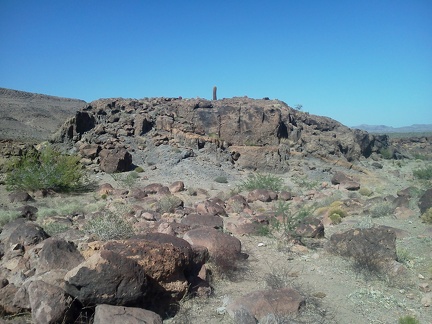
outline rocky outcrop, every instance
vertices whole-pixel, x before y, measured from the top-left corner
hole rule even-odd
[[[138,160],[149,160],[156,156],[148,154],[161,145],[168,145],[187,148],[175,158],[180,160],[202,153],[211,153],[220,161],[227,161],[244,168],[282,171],[288,168],[287,162],[292,154],[310,155],[353,161],[363,156],[368,157],[373,153],[388,145],[386,136],[371,135],[364,131],[351,129],[329,118],[316,116],[295,110],[279,100],[258,100],[244,97],[210,101],[199,99],[155,98],[138,100],[116,99],[103,99],[92,102],[67,121],[54,137],[53,142],[70,142],[79,148],[84,144],[99,145],[103,151],[122,148],[129,152]],[[92,157],[94,164],[101,161],[96,157]]]

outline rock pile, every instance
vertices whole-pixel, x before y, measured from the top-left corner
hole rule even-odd
[[[138,100],[116,99],[102,99],[90,103],[65,123],[53,138],[53,142],[73,144],[88,164],[94,163],[107,172],[121,171],[128,168],[133,164],[161,162],[152,160],[157,156],[158,147],[168,145],[175,148],[179,154],[170,158],[178,161],[201,154],[212,154],[218,163],[228,162],[243,168],[283,171],[288,169],[287,163],[291,155],[306,155],[351,161],[364,157],[368,157],[388,145],[386,136],[371,135],[364,131],[351,129],[329,118],[316,116],[295,110],[279,100],[259,100],[243,97],[211,101],[201,99],[153,98]],[[168,158],[166,154],[162,154],[159,159]]]

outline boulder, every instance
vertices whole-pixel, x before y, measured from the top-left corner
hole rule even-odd
[[[35,223],[31,222],[24,222],[15,227],[8,237],[0,237],[4,243],[6,248],[10,247],[8,246],[19,244],[23,246],[28,246],[37,244],[42,241],[49,237],[47,233],[40,226]]]
[[[103,250],[93,254],[90,258],[68,272],[65,276],[66,285],[65,288],[66,292],[75,297],[84,305],[109,304],[118,305],[135,304],[142,300],[146,294],[147,288],[147,277],[142,267],[135,261],[112,251],[107,250]]]
[[[421,214],[423,214],[427,209],[432,208],[432,188],[426,190],[420,198],[419,201],[419,206]]]
[[[36,268],[36,273],[40,273],[55,269],[71,270],[84,261],[84,257],[80,253],[72,242],[68,242],[62,239],[54,238],[48,238],[37,246],[37,256],[32,263],[32,267]]]
[[[9,200],[11,203],[22,202],[32,201],[33,199],[27,192],[23,191],[17,191],[9,194],[8,195]]]
[[[282,288],[278,289],[255,291],[237,299],[236,299],[227,306],[227,313],[233,318],[239,319],[242,317],[239,313],[244,312],[251,316],[244,316],[250,319],[252,317],[259,321],[268,315],[273,314],[281,317],[296,313],[300,310],[301,307],[305,305],[305,299],[295,290],[291,288]]]
[[[215,215],[217,216],[206,214],[190,214],[181,219],[181,223],[189,226],[191,229],[199,227],[209,227],[217,229],[223,229],[223,225],[224,225],[222,217]]]
[[[324,227],[323,223],[320,219],[312,217],[308,217],[304,219],[303,219],[300,224],[296,227],[295,231],[296,233],[299,237],[308,238],[320,238],[324,237]]]
[[[397,259],[396,248],[396,235],[394,230],[388,227],[373,227],[375,228],[352,229],[342,233],[333,234],[330,238],[329,243],[329,250],[337,254],[354,259],[358,263],[362,263],[367,267],[373,267],[382,268]]]
[[[216,215],[223,216],[227,216],[227,214],[225,208],[224,203],[221,199],[217,198],[213,198],[211,199],[206,200],[203,202],[199,202],[196,207],[196,210],[198,214],[204,214],[216,216]]]
[[[100,165],[101,170],[109,173],[129,171],[132,165],[132,158],[131,154],[122,148],[116,148],[110,150],[106,149],[102,150],[99,154],[101,158]]]
[[[241,213],[244,209],[249,208],[249,205],[245,197],[241,195],[237,194],[229,198],[226,202],[226,210],[230,212]]]
[[[159,315],[151,311],[140,308],[119,306],[109,305],[103,304],[96,306],[94,315],[93,324],[104,324],[108,323],[113,324],[162,324],[162,320]]]
[[[249,192],[247,200],[248,200],[248,202],[260,201],[263,202],[269,202],[277,198],[277,194],[274,192],[270,190],[262,189],[256,189],[254,190]]]
[[[188,243],[182,239],[165,234],[156,233],[149,236],[150,240],[146,239],[134,239],[113,241],[109,241],[102,245],[101,251],[109,251],[129,260],[134,260],[143,270],[148,277],[151,279],[149,283],[151,291],[155,291],[161,296],[169,296],[175,299],[179,299],[183,297],[188,288],[188,282],[185,274],[190,267],[192,251]]]
[[[31,308],[32,319],[34,323],[48,324],[61,323],[72,323],[78,317],[81,307],[80,303],[62,289],[58,287],[48,284],[43,281],[33,281],[28,288],[29,299]]]
[[[185,187],[183,181],[175,181],[169,186],[169,190],[171,193],[175,193],[180,192],[185,190]]]
[[[224,258],[233,261],[241,258],[241,242],[236,238],[212,228],[208,227],[193,229],[185,233],[183,238],[187,241],[193,246],[202,246],[207,248],[209,252],[210,257],[215,259]]]
[[[8,284],[8,285],[0,289],[0,314],[4,315],[21,313],[22,309],[16,306],[14,302],[14,298],[16,293],[17,293],[18,289],[14,284]]]

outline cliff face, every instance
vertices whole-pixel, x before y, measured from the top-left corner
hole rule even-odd
[[[92,102],[78,112],[62,126],[53,138],[54,142],[73,144],[78,148],[86,144],[94,144],[103,149],[123,148],[135,155],[145,156],[145,160],[151,158],[152,149],[164,145],[190,148],[194,154],[208,153],[218,156],[218,160],[229,161],[241,167],[272,171],[282,171],[288,168],[288,162],[291,155],[311,155],[319,157],[352,161],[363,157],[368,157],[373,153],[388,145],[386,136],[375,136],[360,130],[353,130],[329,118],[312,115],[295,110],[279,100],[259,100],[242,97],[211,101],[200,99],[155,98],[137,100],[125,99],[103,99]]]

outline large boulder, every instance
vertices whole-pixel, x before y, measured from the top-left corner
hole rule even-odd
[[[102,150],[99,154],[101,159],[100,163],[100,167],[102,171],[109,173],[129,171],[131,169],[132,161],[132,157],[129,152],[122,148],[116,148],[111,150],[106,149]]]
[[[81,306],[80,303],[62,289],[56,286],[48,284],[43,281],[33,281],[28,288],[29,298],[33,322],[42,324],[67,323],[71,323],[78,317]]]
[[[142,267],[135,261],[112,251],[103,250],[94,254],[88,259],[68,272],[65,276],[66,286],[66,292],[75,297],[85,305],[107,304],[120,305],[126,305],[135,304],[141,301],[146,294],[147,286],[147,277]]]
[[[419,207],[422,214],[427,210],[427,209],[432,208],[432,188],[426,190],[420,198],[419,201]]]

